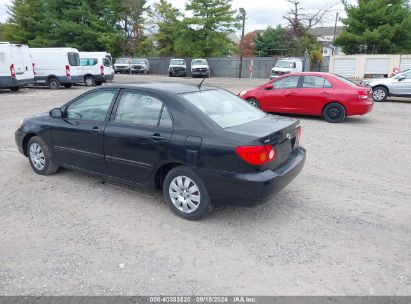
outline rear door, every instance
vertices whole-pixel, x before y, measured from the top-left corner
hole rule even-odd
[[[296,112],[303,114],[312,114],[316,115],[321,113],[323,107],[331,97],[333,93],[333,87],[329,81],[325,78],[320,76],[303,76],[301,86],[298,90],[296,101]]]
[[[136,90],[124,90],[121,96],[114,112],[104,132],[104,150],[106,163],[109,175],[122,180],[138,183],[143,183],[148,180],[154,169],[160,161],[167,153],[169,143],[173,130],[173,126],[171,116],[163,101],[159,97],[147,92]]]
[[[263,104],[264,104],[266,109],[271,112],[293,113],[295,111],[297,90],[298,85],[300,76],[287,76],[272,82],[273,88],[270,90],[266,90],[260,99]]]
[[[114,89],[100,89],[81,96],[68,105],[64,110],[63,119],[56,120],[56,124],[52,131],[52,137],[54,150],[59,162],[65,165],[89,171],[95,173],[105,174],[105,165],[103,149],[103,133],[105,128],[118,90]]]

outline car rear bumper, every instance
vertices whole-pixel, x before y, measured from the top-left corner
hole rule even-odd
[[[206,169],[200,170],[199,175],[204,181],[211,197],[211,202],[215,205],[245,205],[243,206],[257,205],[266,202],[290,183],[301,171],[304,165],[306,157],[306,152],[304,148],[300,147],[292,152],[286,162],[274,170],[267,170],[263,172],[243,174]]]
[[[347,116],[356,115],[364,115],[372,111],[374,104],[374,102],[370,101],[369,103],[365,103],[353,104],[348,108],[347,109]]]

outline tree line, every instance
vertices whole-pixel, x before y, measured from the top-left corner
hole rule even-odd
[[[237,12],[231,8],[231,0],[190,0],[186,2],[185,10],[190,13],[188,18],[167,0],[160,0],[152,6],[148,6],[145,0],[15,0],[8,7],[10,16],[5,24],[0,24],[0,36],[2,40],[28,44],[32,47],[54,47],[68,46],[77,48],[83,51],[108,51],[115,56],[128,55],[193,56],[199,57],[222,56],[235,52],[236,46],[227,38],[227,33],[236,31],[239,26]]]
[[[239,14],[232,8],[232,0],[187,0],[183,13],[173,6],[171,1],[159,0],[149,7],[146,0],[12,0],[9,10],[10,16],[5,24],[0,24],[0,40],[22,43],[35,47],[71,46],[84,51],[108,51],[115,56],[126,55],[130,56],[141,55],[191,57],[217,57],[238,54],[240,46],[233,43],[227,35],[238,30],[240,26]],[[411,53],[411,8],[408,0],[358,0],[353,5],[343,0],[347,17],[341,20],[343,24],[343,33],[333,41],[333,45],[342,47],[345,54]],[[282,21],[283,26],[269,27],[263,31],[247,33],[244,40],[245,56],[275,56],[279,55],[298,56],[308,53],[313,61],[321,61],[322,55],[321,46],[311,32],[312,28],[326,23],[331,24],[336,3],[314,10],[305,10],[301,0],[288,0],[290,7],[281,20],[273,20],[273,24]]]

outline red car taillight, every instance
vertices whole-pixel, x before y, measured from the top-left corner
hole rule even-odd
[[[104,67],[102,64],[100,67],[101,74],[103,77],[105,73],[104,72]]]
[[[10,67],[10,73],[12,78],[15,78],[16,77],[14,65],[15,64],[11,64]]]
[[[32,63],[33,74],[36,75],[35,68],[35,63]]]
[[[65,68],[66,70],[66,76],[69,77],[70,77],[70,66],[68,65],[67,64]]]
[[[255,165],[261,165],[270,162],[274,160],[276,156],[275,151],[272,146],[268,145],[263,145],[265,146],[240,146],[235,149],[236,153],[245,161],[250,164]]]

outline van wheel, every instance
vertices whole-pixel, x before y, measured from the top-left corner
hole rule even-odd
[[[166,177],[163,184],[163,191],[164,197],[168,205],[173,212],[184,219],[193,220],[197,220],[208,214],[212,207],[209,195],[203,182],[192,170],[185,166],[178,166],[171,170]]]
[[[16,92],[20,90],[20,87],[11,87],[10,89],[12,92]]]
[[[64,87],[66,88],[70,88],[74,85],[72,84],[64,84]]]
[[[95,86],[96,83],[94,78],[90,76],[86,76],[84,81],[85,81],[86,86]]]
[[[332,104],[328,104],[323,110],[323,114],[322,112],[324,119],[328,122],[335,123],[339,123],[343,121],[345,119],[346,115],[346,111],[344,107],[341,104],[337,103],[330,103]]]
[[[58,79],[56,78],[50,78],[48,81],[48,87],[52,90],[54,90],[59,89],[61,84],[60,83]]]
[[[260,104],[259,103],[256,99],[250,98],[246,100],[248,101],[247,102],[251,105],[257,108],[260,108]]]

